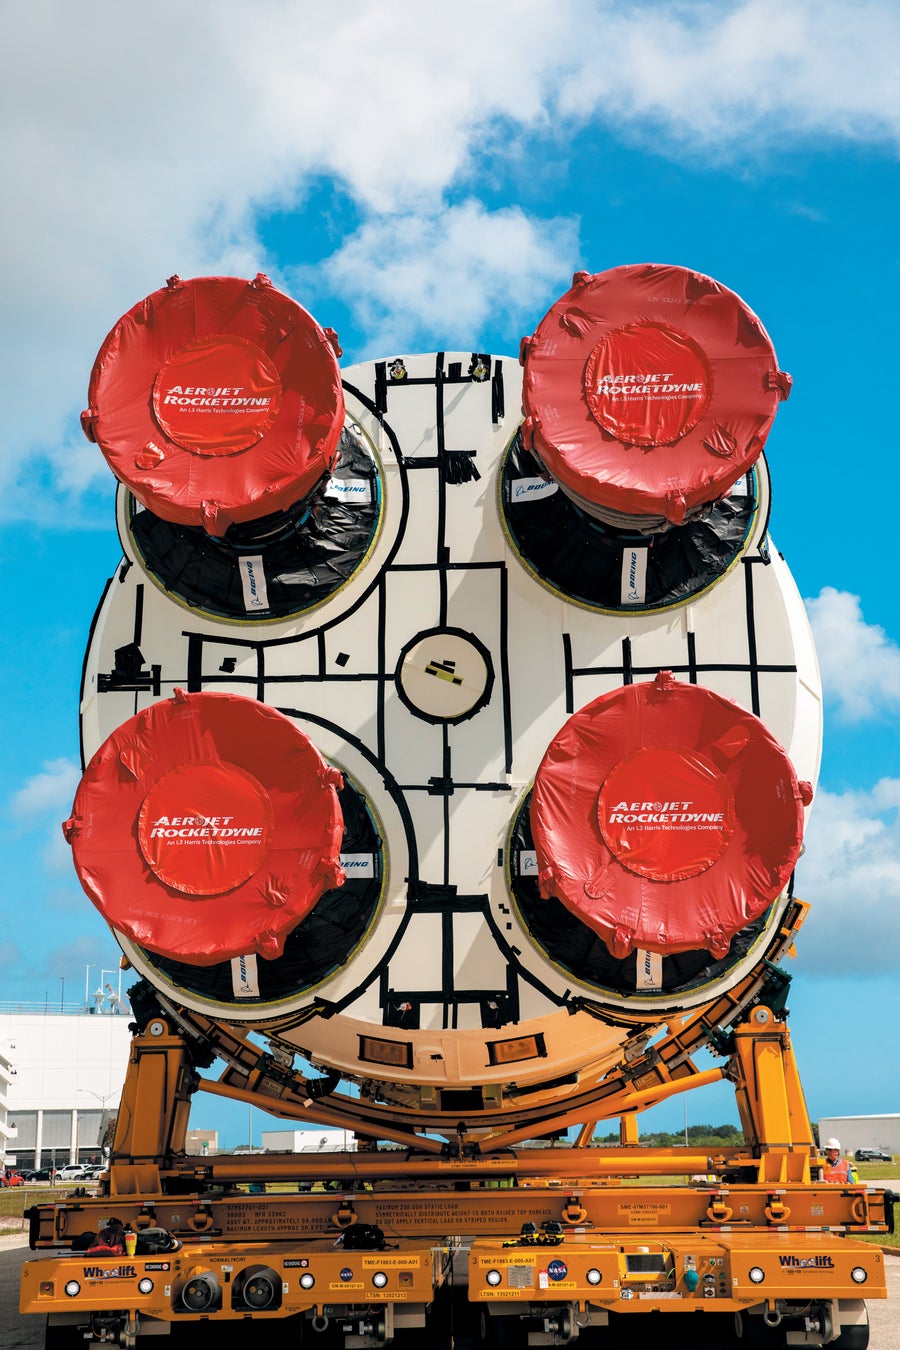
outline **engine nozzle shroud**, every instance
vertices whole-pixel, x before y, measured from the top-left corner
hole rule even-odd
[[[736,294],[709,277],[679,266],[644,264],[619,267],[599,274],[577,273],[570,290],[552,306],[531,337],[522,339],[524,439],[559,485],[586,513],[615,526],[652,532],[683,524],[718,500],[760,457],[780,400],[788,398],[792,377],[779,370],[772,343],[760,320]]]
[[[141,504],[163,519],[186,526],[198,526],[220,538],[230,526],[282,512],[304,497],[332,466],[345,416],[339,360],[340,350],[334,330],[321,328],[309,313],[259,273],[253,281],[227,277],[170,278],[166,286],[138,303],[117,322],[103,343],[94,364],[89,385],[89,404],[81,419],[86,436],[99,444],[115,475]]]
[[[83,889],[111,926],[153,952],[204,967],[254,952],[269,959],[280,955],[288,934],[313,908],[323,892],[345,881],[339,857],[343,823],[337,792],[343,781],[303,732],[277,710],[242,696],[210,692],[187,694],[177,689],[172,699],[156,703],[118,727],[91,758],[77,790],[72,815],[63,827]]]
[[[812,801],[811,785],[799,782],[786,752],[758,718],[711,690],[677,681],[665,670],[649,683],[626,685],[595,700],[570,717],[547,749],[535,779],[531,816],[542,894],[557,897],[605,942],[614,957],[623,958],[636,949],[666,955],[704,947],[718,960],[727,954],[732,937],[766,910],[787,884],[801,849],[805,805]]]

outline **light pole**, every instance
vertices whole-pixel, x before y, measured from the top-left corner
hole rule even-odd
[[[106,1104],[110,1101],[119,1096],[119,1090],[114,1090],[104,1095],[96,1093],[88,1089],[78,1088],[77,1091],[91,1096],[101,1103],[102,1110],[106,1111]]]
[[[60,1012],[62,1013],[64,1009],[65,978],[62,976],[60,977],[61,983],[61,991]]]
[[[101,1120],[100,1129],[101,1135],[98,1147],[104,1154],[103,1136],[105,1133],[105,1119],[108,1103],[119,1097],[119,1091],[115,1090],[103,1095],[84,1088],[78,1088],[77,1091],[83,1094],[89,1095],[99,1102],[101,1107]],[[78,1109],[76,1106],[76,1113]]]
[[[86,965],[85,994],[85,1005],[88,1009],[90,996],[89,989],[89,977],[91,969],[95,968],[94,964]]]

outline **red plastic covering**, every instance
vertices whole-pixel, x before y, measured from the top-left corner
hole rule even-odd
[[[255,952],[270,960],[281,954],[286,935],[310,912],[323,892],[344,882],[339,856],[344,824],[337,793],[342,781],[338,771],[328,766],[309,738],[282,714],[253,700],[221,693],[186,694],[179,690],[173,699],[154,704],[119,727],[92,758],[77,789],[72,816],[63,826],[83,889],[109,924],[145,948],[200,967]]]
[[[614,956],[621,959],[637,948],[663,954],[707,948],[717,959],[726,955],[733,936],[764,911],[786,886],[802,846],[803,806],[812,799],[810,784],[799,783],[786,753],[757,717],[710,690],[676,681],[663,671],[653,683],[625,686],[595,700],[568,720],[546,751],[536,777],[530,809],[542,895],[557,897],[604,941]]]
[[[620,267],[597,275],[578,273],[569,292],[554,304],[531,337],[522,340],[524,439],[564,488],[600,507],[633,515],[657,515],[679,524],[689,509],[718,499],[757,461],[780,400],[788,396],[791,377],[779,371],[772,344],[760,321],[736,294],[711,279],[681,267],[645,264]]]
[[[86,435],[98,442],[115,475],[149,510],[171,522],[202,527],[211,535],[222,535],[231,524],[253,520],[286,508],[303,498],[332,464],[345,414],[334,332],[322,329],[306,311],[259,274],[252,283],[238,278],[207,277],[184,281],[177,277],[131,309],[113,328],[100,350],[91,375],[88,408],[81,416]]]

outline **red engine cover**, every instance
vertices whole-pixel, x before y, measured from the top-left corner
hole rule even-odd
[[[89,407],[81,416],[86,435],[98,442],[115,475],[137,499],[163,519],[222,535],[231,524],[254,520],[291,506],[308,492],[332,464],[345,414],[336,340],[332,330],[323,330],[306,311],[259,274],[252,283],[236,278],[208,277],[184,281],[175,277],[128,312],[109,333],[95,361],[89,387]]]
[[[176,692],[174,699],[154,704],[119,727],[93,756],[77,789],[72,816],[63,826],[83,889],[110,925],[155,953],[200,966],[255,952],[269,960],[281,954],[286,935],[308,914],[324,891],[344,883],[339,857],[344,825],[338,795],[341,773],[329,767],[311,741],[289,719],[268,706],[232,694]]]
[[[615,957],[622,959],[636,948],[664,954],[706,948],[718,959],[726,954],[733,936],[766,909],[785,887],[801,850],[804,804],[812,799],[809,785],[799,783],[786,753],[757,717],[710,690],[676,681],[665,671],[653,683],[625,686],[597,699],[570,718],[547,749],[536,776],[531,806],[531,821],[543,896],[556,896],[603,940]]]
[[[571,290],[553,305],[531,338],[523,339],[525,438],[563,487],[598,506],[633,515],[657,515],[679,524],[689,509],[718,499],[755,462],[761,452],[780,398],[788,397],[791,377],[779,371],[772,344],[759,320],[737,295],[709,278],[680,267],[648,264],[621,267],[596,275],[576,274]]]

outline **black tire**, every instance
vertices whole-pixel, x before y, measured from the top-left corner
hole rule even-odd
[[[830,1343],[829,1350],[867,1350],[870,1332],[868,1314],[866,1309],[864,1321],[856,1325],[846,1326],[839,1336]]]
[[[766,1324],[762,1315],[751,1315],[744,1311],[735,1312],[734,1323],[737,1343],[741,1350],[772,1350],[786,1345],[785,1336],[787,1325],[783,1323],[777,1327],[771,1327]]]
[[[482,1308],[480,1318],[481,1342],[483,1346],[488,1347],[492,1350],[509,1350],[516,1345],[518,1340],[516,1333],[520,1324],[518,1318],[502,1316],[491,1316],[486,1309]]]
[[[45,1350],[76,1350],[76,1347],[83,1347],[85,1343],[82,1328],[74,1325],[51,1325],[48,1317],[45,1332]]]

